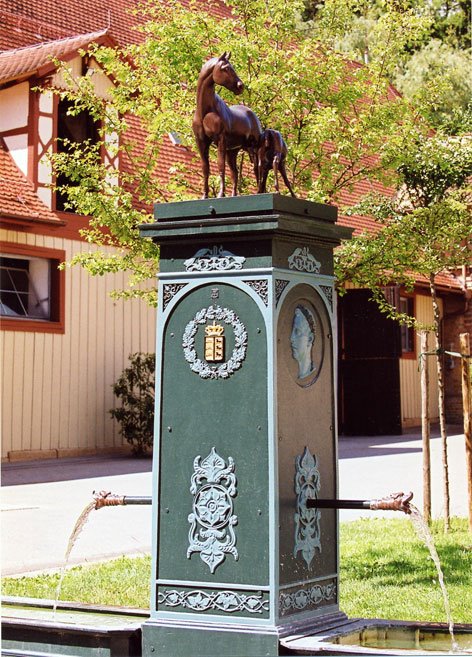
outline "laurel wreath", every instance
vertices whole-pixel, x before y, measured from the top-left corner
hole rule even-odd
[[[199,311],[191,321],[185,327],[182,344],[186,361],[190,364],[190,369],[204,379],[226,379],[235,371],[240,368],[245,357],[248,337],[246,329],[244,325],[233,311],[219,306],[210,306]],[[225,362],[218,365],[212,365],[198,358],[195,348],[195,339],[199,326],[213,320],[222,321],[232,326],[234,333],[235,345],[230,358]]]

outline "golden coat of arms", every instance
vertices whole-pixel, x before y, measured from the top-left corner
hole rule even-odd
[[[211,325],[207,325],[205,328],[205,335],[204,346],[205,360],[208,362],[220,362],[224,361],[224,348],[225,344],[224,329],[222,325],[215,324],[215,322]]]

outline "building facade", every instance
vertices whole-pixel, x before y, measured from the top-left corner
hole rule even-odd
[[[130,353],[155,351],[155,311],[142,302],[114,300],[109,293],[127,287],[126,273],[92,277],[78,267],[58,268],[80,252],[93,248],[81,236],[80,229],[87,225],[87,219],[65,211],[63,200],[52,188],[54,181],[48,155],[56,150],[57,137],[81,138],[90,133],[91,125],[86,116],[69,117],[64,103],[46,87],[61,88],[61,80],[50,58],[67,59],[74,75],[82,75],[92,68],[96,93],[105,98],[110,81],[97,68],[92,59],[85,64],[79,50],[93,42],[111,45],[105,30],[9,50],[0,55],[1,76],[0,89],[0,197],[2,274],[1,311],[2,373],[2,459],[7,460],[44,457],[48,458],[126,450],[116,424],[111,419],[109,411],[116,404],[111,386],[127,365]],[[114,135],[108,135],[106,142],[111,146],[101,153],[112,183],[119,184],[120,163],[113,151]]]
[[[131,0],[106,1],[90,5],[82,0],[64,0],[60,8],[51,0],[36,0],[22,5],[15,3],[2,11],[0,34],[0,199],[2,274],[1,322],[2,376],[2,459],[48,458],[122,450],[125,446],[108,412],[116,404],[111,387],[134,352],[154,352],[155,311],[139,301],[116,301],[109,292],[126,287],[126,274],[91,277],[78,267],[58,269],[59,264],[69,261],[76,253],[93,249],[81,236],[80,229],[87,226],[87,218],[66,211],[63,199],[53,189],[54,178],[47,155],[57,150],[58,136],[79,140],[93,135],[95,127],[85,116],[69,117],[66,103],[47,88],[60,88],[63,82],[53,59],[66,60],[75,76],[93,74],[96,93],[106,101],[110,82],[92,58],[82,56],[90,43],[102,45],[128,44],[141,38],[134,29],[137,19],[129,13],[134,4]],[[339,322],[339,431],[356,435],[397,432],[420,423],[421,411],[418,359],[420,352],[419,339],[414,332],[382,318],[364,291],[349,290],[340,303]],[[444,343],[451,351],[458,351],[458,333],[472,328],[470,300],[470,271],[441,275],[439,285]],[[459,363],[446,355],[448,421],[461,422]],[[426,286],[419,281],[413,295],[398,293],[401,306],[426,323],[432,320],[432,306]],[[119,185],[121,163],[115,153],[116,135],[109,134],[101,155],[113,183]],[[370,227],[368,218],[340,217],[340,222],[357,230]],[[430,386],[431,419],[437,419],[437,382],[432,374]],[[222,1],[213,7],[223,17],[229,13]],[[351,193],[359,199],[365,191],[361,184]],[[161,156],[172,162],[172,145]],[[429,357],[432,373],[435,357]]]

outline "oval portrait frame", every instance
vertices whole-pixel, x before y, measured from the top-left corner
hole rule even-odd
[[[308,310],[314,318],[315,322],[315,330],[314,345],[312,348],[314,352],[313,359],[315,366],[315,370],[306,376],[301,378],[294,376],[295,381],[298,386],[302,388],[307,388],[314,384],[318,379],[321,373],[323,367],[325,347],[325,342],[324,327],[319,312],[311,301],[304,296],[292,302],[292,327],[296,309],[300,307]],[[291,359],[295,360],[293,355]]]

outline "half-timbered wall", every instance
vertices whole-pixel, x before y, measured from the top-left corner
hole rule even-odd
[[[126,286],[125,274],[92,277],[78,267],[65,270],[65,333],[55,333],[20,331],[1,331],[2,419],[2,458],[54,456],[64,456],[117,448],[122,445],[122,439],[108,412],[116,402],[111,386],[128,363],[129,354],[137,352],[153,352],[155,348],[154,327],[154,311],[141,301],[116,301],[110,298],[109,291]],[[90,245],[82,241],[74,241],[62,238],[2,230],[0,236],[3,241],[65,251],[67,260],[82,249],[90,250]]]

